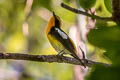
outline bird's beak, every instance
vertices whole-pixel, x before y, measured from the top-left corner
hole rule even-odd
[[[55,12],[53,10],[53,16],[56,18]]]

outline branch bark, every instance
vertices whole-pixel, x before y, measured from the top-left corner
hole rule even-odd
[[[20,60],[34,61],[39,62],[46,62],[51,63],[55,62],[60,63],[67,63],[77,65],[81,65],[79,61],[74,58],[64,56],[52,55],[32,55],[28,54],[14,53],[0,53],[0,60],[6,59],[5,60],[7,59]],[[81,61],[85,62],[86,66],[90,67],[94,65],[95,64],[99,64],[103,65],[107,67],[111,65],[109,64],[98,62],[93,61],[86,59]]]
[[[92,18],[97,19],[109,21],[112,21],[112,17],[102,17],[92,14],[88,14],[90,13],[84,12],[82,11],[71,7],[63,3],[61,3],[61,6],[66,9],[75,13],[84,15]]]

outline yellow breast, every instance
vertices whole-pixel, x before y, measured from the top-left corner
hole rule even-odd
[[[65,49],[63,45],[56,39],[52,36],[51,35],[47,35],[48,39],[50,42],[53,48],[58,52],[60,52],[60,51]]]

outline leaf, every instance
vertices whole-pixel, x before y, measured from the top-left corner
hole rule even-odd
[[[79,2],[80,6],[86,10],[90,9],[91,8],[95,5],[96,1],[97,0],[79,0]]]
[[[100,27],[97,29],[95,29],[91,30],[89,34],[88,33],[88,38],[89,42],[98,47],[106,49],[120,49],[119,45],[120,43],[120,36],[119,38],[120,34],[120,28],[117,26],[113,27],[109,27],[106,26],[102,27],[100,29]]]
[[[111,13],[112,13],[112,9],[111,0],[104,0],[104,3],[107,10]]]
[[[90,75],[88,77],[87,75],[87,80],[119,80],[120,78],[119,73],[120,75],[120,68],[118,67],[113,66],[115,67],[111,66],[112,67],[106,67],[99,65],[95,65],[92,70]]]
[[[108,50],[104,53],[105,55],[106,56],[111,60],[113,65],[116,66],[120,66],[120,61],[119,63],[120,59],[120,53],[119,55],[120,50],[116,49],[117,50]]]
[[[89,42],[94,45],[100,48],[104,48],[106,50],[105,55],[111,60],[114,65],[119,65],[120,63],[119,64],[120,58],[120,53],[119,55],[120,49],[120,36],[119,38],[120,34],[120,30],[119,26],[114,26],[110,27],[106,26],[102,26],[102,27],[97,28],[99,29],[94,29],[89,32],[88,37]]]
[[[89,32],[88,37],[89,42],[96,46],[100,48],[103,48],[107,51],[104,54],[112,61],[112,65],[110,67],[106,67],[102,65],[97,65],[93,66],[91,73],[87,76],[87,80],[119,80],[120,78],[119,73],[120,75],[120,67],[119,69],[120,63],[119,64],[120,58],[120,53],[119,55],[120,49],[120,36],[119,38],[120,33],[120,29],[118,25],[116,26],[112,26],[102,25],[100,23],[99,28],[97,24],[98,29],[94,29]]]

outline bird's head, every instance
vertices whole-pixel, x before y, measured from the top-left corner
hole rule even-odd
[[[53,14],[53,15],[50,19],[48,23],[46,32],[49,33],[51,29],[51,28],[55,27],[60,28],[61,24],[61,20],[60,20],[59,16],[56,15],[54,11]]]
[[[57,28],[61,27],[61,21],[59,16],[58,16],[53,12],[54,21],[55,25],[54,23],[55,27],[59,27]]]

